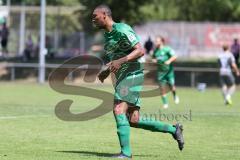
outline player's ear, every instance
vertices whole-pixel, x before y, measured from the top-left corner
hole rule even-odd
[[[106,12],[103,12],[104,18],[105,20],[106,18]]]

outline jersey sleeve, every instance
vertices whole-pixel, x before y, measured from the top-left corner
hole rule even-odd
[[[120,33],[121,31],[123,37],[127,39],[131,47],[135,46],[138,42],[139,44],[139,38],[136,34],[132,29],[131,27],[124,27],[126,28],[122,27],[120,30]]]
[[[169,47],[168,50],[169,50],[168,53],[170,57],[171,57],[176,55],[174,50],[173,49]]]

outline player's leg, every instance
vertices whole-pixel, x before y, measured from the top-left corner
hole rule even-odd
[[[175,104],[179,104],[180,99],[179,98],[176,92],[175,79],[174,71],[172,71],[168,74],[167,79],[167,81],[169,85],[171,92],[172,92]]]
[[[227,90],[226,88],[225,102],[226,105],[232,105],[232,98],[231,98],[233,93],[235,92],[235,85],[229,85],[231,86],[226,86]]]
[[[169,84],[171,91],[172,92],[175,104],[179,104],[180,100],[177,94],[176,90],[175,81],[174,83],[174,78],[170,78],[169,80]]]
[[[234,94],[236,87],[236,85],[234,84],[230,86],[228,90],[228,95],[231,96]]]
[[[175,104],[179,104],[180,100],[176,92],[176,86],[174,85],[170,85],[170,86],[173,96]]]
[[[167,86],[166,82],[162,81],[159,85],[161,96],[162,101],[163,105],[163,108],[166,108],[164,109],[168,108],[168,103],[167,94],[169,89],[168,88],[168,84]]]
[[[174,125],[176,126],[162,122],[155,119],[146,118],[140,117],[139,109],[138,107],[130,106],[128,107],[128,111],[130,126],[135,128],[139,128],[147,130],[154,132],[158,132],[167,133],[171,134],[178,143],[179,149],[181,150],[183,149],[184,141],[182,133],[183,128],[182,127],[180,124]]]
[[[118,135],[119,141],[121,148],[121,154],[117,156],[122,156],[122,154],[128,157],[131,157],[132,153],[131,154],[130,141],[130,126],[126,113],[128,106],[126,102],[118,101],[116,99],[114,106],[113,112],[115,117],[117,129],[117,133]]]
[[[229,75],[226,77],[226,81],[227,89],[226,96],[227,104],[232,105],[232,101],[231,98],[235,91],[235,87],[236,89],[235,84],[235,80],[233,75],[231,75],[233,74]]]
[[[131,127],[140,128],[147,130],[149,130],[155,132],[160,132],[174,134],[176,132],[176,128],[173,125],[167,124],[163,122],[158,121],[155,119],[151,119],[147,117],[145,118],[140,117],[139,109],[138,107],[130,106],[128,108],[128,112],[130,125]]]
[[[227,104],[228,104],[227,100],[226,96],[227,97],[228,88],[226,82],[226,77],[222,75],[220,75],[220,81],[222,94],[224,99],[224,103]]]
[[[228,89],[227,85],[222,85],[222,94],[224,98],[224,102],[227,103],[227,95]]]
[[[133,73],[129,75],[123,79],[119,82],[117,84],[115,87],[115,92],[114,96],[115,102],[114,113],[116,120],[119,139],[121,147],[121,151],[123,155],[120,154],[119,157],[124,156],[131,157],[131,151],[129,138],[130,136],[130,127],[128,119],[126,113],[128,106],[126,102],[134,104],[136,106],[140,106],[140,91],[141,91],[144,78],[144,74],[141,72],[137,72],[139,73]]]
[[[169,90],[169,87],[167,83],[167,78],[166,78],[168,73],[166,73],[158,72],[157,75],[158,84],[159,84],[160,93],[163,105],[163,108],[168,108],[168,103],[167,94]]]

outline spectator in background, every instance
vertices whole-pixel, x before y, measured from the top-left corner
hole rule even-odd
[[[231,51],[235,59],[235,61],[238,67],[239,65],[239,59],[240,49],[240,45],[237,38],[235,38],[232,45],[231,46]]]
[[[149,36],[148,40],[145,42],[144,47],[146,51],[147,54],[150,54],[150,51],[154,50],[153,49],[153,43],[150,36]]]
[[[154,44],[152,41],[150,35],[147,41],[146,41],[144,45],[145,51],[146,54],[139,59],[139,60],[141,63],[145,63],[147,61],[151,61],[151,56],[153,52],[153,48]]]
[[[3,56],[7,56],[6,55],[8,52],[7,46],[8,42],[9,31],[7,26],[6,23],[7,22],[4,22],[1,29],[0,33],[1,37],[1,44]]]
[[[32,56],[34,48],[34,45],[31,34],[29,35],[28,36],[27,40],[25,44],[24,55],[24,61],[32,60],[30,59],[34,56]]]
[[[46,45],[47,53],[46,57],[50,59],[54,59],[55,57],[55,51],[54,50],[52,37],[48,35],[46,35],[45,40]]]

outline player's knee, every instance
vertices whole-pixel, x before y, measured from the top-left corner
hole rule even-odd
[[[129,123],[131,127],[137,127],[137,123],[138,125],[137,121],[130,121]]]
[[[116,115],[122,114],[123,112],[123,111],[120,106],[121,105],[116,105],[113,110],[113,113]]]
[[[139,119],[139,117],[137,116],[135,116],[129,119],[131,120],[129,122],[131,127],[136,127],[138,123]]]

